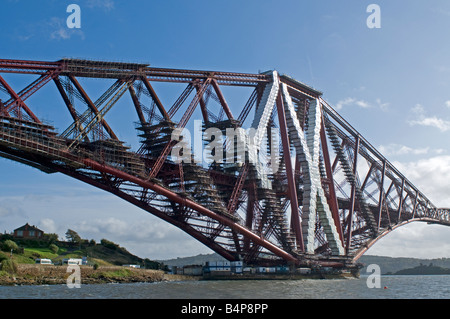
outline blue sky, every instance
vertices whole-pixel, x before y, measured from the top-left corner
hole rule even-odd
[[[446,0],[422,1],[333,1],[329,0],[315,1],[127,1],[107,0],[63,1],[51,0],[37,1],[7,0],[2,2],[2,19],[0,23],[0,58],[54,61],[66,57],[146,63],[159,67],[246,72],[254,73],[271,69],[287,74],[324,92],[324,98],[373,145],[377,148],[438,206],[450,206],[450,41],[450,3]],[[210,251],[182,232],[111,195],[61,175],[46,175],[34,169],[0,158],[0,231],[9,231],[27,222],[63,236],[68,227],[77,230],[83,238],[106,239],[116,241],[141,257],[160,258],[191,255]],[[376,244],[368,253],[393,256],[450,257],[450,228],[412,223],[397,230]],[[56,92],[53,88],[35,94],[29,104],[38,116],[54,121],[56,107],[62,107],[62,103],[48,103]],[[81,29],[70,29],[66,27],[67,7],[72,2],[81,7]],[[368,29],[366,8],[372,2],[381,7],[381,29]],[[6,76],[21,89],[20,79]]]

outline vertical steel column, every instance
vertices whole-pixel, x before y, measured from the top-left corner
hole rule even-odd
[[[406,180],[402,179],[402,183],[401,190],[399,197],[400,198],[399,202],[398,215],[397,223],[399,223],[401,218],[403,203],[404,199],[403,198],[404,187],[405,181]]]
[[[283,149],[283,153],[286,169],[287,178],[288,182],[288,195],[290,199],[291,207],[291,222],[294,232],[296,236],[297,243],[297,247],[300,251],[304,251],[304,247],[302,231],[300,221],[300,216],[298,204],[298,199],[295,182],[294,174],[292,165],[292,161],[290,155],[290,145],[289,138],[287,130],[287,125],[285,113],[284,108],[284,104],[281,95],[282,90],[280,88],[277,98],[276,104],[280,127],[280,132],[282,143]]]
[[[247,189],[248,196],[247,199],[247,205],[246,216],[245,225],[248,229],[252,231],[253,229],[254,214],[256,197],[256,192],[255,188],[256,186],[254,182],[252,182]],[[248,252],[250,248],[250,242],[249,238],[245,237],[244,238],[244,243],[243,248],[245,252]]]
[[[389,226],[390,227],[392,222],[391,219],[391,215],[389,207],[388,198],[393,186],[394,186],[394,181],[391,181],[391,182],[387,190],[384,195],[384,200],[383,205],[384,203],[387,214]]]
[[[379,231],[381,223],[382,204],[383,202],[384,197],[383,194],[384,186],[384,182],[386,167],[386,162],[387,161],[383,160],[383,164],[382,173],[381,183],[379,187],[380,191],[379,199],[378,216],[378,226],[377,231]]]
[[[346,249],[346,253],[349,254],[350,249],[351,245],[352,231],[353,221],[353,217],[355,205],[356,193],[356,186],[357,188],[356,181],[357,183],[356,176],[357,159],[358,155],[360,142],[360,138],[359,135],[356,136],[354,152],[353,165],[353,170],[354,180],[352,184],[351,191],[351,206],[350,206],[348,222],[347,227],[348,229],[347,234]]]
[[[412,216],[411,220],[412,219],[416,218],[415,217],[416,212],[417,208],[418,200],[418,193],[419,193],[417,189],[416,192],[416,193],[414,201],[414,206]]]
[[[326,172],[329,183],[329,198],[328,203],[331,210],[333,219],[340,238],[341,242],[344,243],[344,238],[339,213],[339,208],[336,194],[332,168],[329,154],[327,140],[325,132],[325,127],[324,122],[323,115],[322,113],[321,129],[320,134],[322,149],[322,153],[324,161],[325,167]]]

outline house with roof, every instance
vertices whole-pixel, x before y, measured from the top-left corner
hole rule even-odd
[[[14,238],[23,239],[40,239],[43,237],[44,233],[43,231],[39,229],[35,226],[34,225],[32,226],[27,223],[26,224],[14,230],[13,235]]]

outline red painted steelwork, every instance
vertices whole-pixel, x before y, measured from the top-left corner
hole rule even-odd
[[[332,256],[324,229],[318,220],[315,226],[315,256],[306,256],[303,252],[303,236],[300,222],[303,172],[299,157],[296,161],[294,173],[290,156],[291,143],[282,100],[278,95],[275,108],[268,123],[267,132],[272,132],[276,126],[272,119],[277,115],[283,156],[278,157],[285,169],[270,176],[272,190],[256,182],[254,168],[245,167],[241,172],[237,166],[214,163],[208,166],[179,164],[171,161],[168,155],[176,142],[170,140],[171,129],[187,127],[197,105],[200,105],[205,124],[212,127],[216,122],[223,129],[242,127],[252,108],[257,109],[263,99],[264,87],[273,80],[269,73],[259,74],[157,68],[144,64],[66,59],[54,62],[0,59],[0,73],[24,74],[35,79],[21,91],[15,91],[4,77],[0,76],[0,88],[9,96],[7,101],[0,101],[0,155],[37,168],[48,173],[60,172],[116,195],[178,227],[229,260],[243,259],[249,263],[283,262],[302,264],[313,263],[340,267],[350,260],[355,261],[377,240],[392,230],[411,221],[423,221],[450,226],[450,210],[437,208],[408,180],[326,102],[321,98],[322,93],[283,74],[278,78],[287,88],[303,130],[308,124],[308,105],[312,99],[319,99],[323,111],[320,131],[321,163],[321,178],[335,225],[342,243],[346,244],[346,256]],[[105,118],[103,103],[124,82],[127,86],[107,102],[111,108],[127,89],[130,93],[132,105],[137,117],[141,141],[140,149],[134,153],[117,136]],[[44,125],[38,115],[33,113],[25,101],[53,79],[73,122],[64,134],[58,135],[50,125]],[[152,85],[153,82],[187,84],[184,90],[167,111]],[[224,85],[250,88],[251,94],[242,105],[231,105],[241,111],[236,121],[221,88]],[[83,77],[116,82],[94,103],[77,79]],[[73,145],[72,133],[80,132],[90,119],[92,138],[85,130],[84,139]],[[140,100],[141,91],[151,98],[150,107]],[[208,103],[210,95],[220,104],[213,109]],[[360,172],[358,164],[366,162],[369,172]],[[291,230],[288,225],[287,209],[291,202]],[[186,102],[194,89],[196,93],[192,101]],[[297,241],[297,249],[290,243],[293,236]],[[271,141],[266,140],[260,149],[270,145]],[[179,112],[187,103],[184,113]],[[229,119],[222,121],[224,113]],[[228,138],[223,145],[230,144]]]
[[[257,244],[267,249],[285,260],[292,262],[298,262],[298,260],[293,256],[274,245],[263,238],[256,235],[246,228],[223,216],[219,215],[188,199],[182,197],[174,193],[167,189],[149,181],[145,181],[116,169],[105,165],[102,165],[90,159],[85,159],[84,163],[95,170],[113,175],[137,184],[141,186],[152,190],[166,197],[170,200],[191,208],[209,217],[218,221],[236,231],[244,235]]]
[[[286,172],[288,183],[288,189],[291,206],[291,222],[296,238],[298,248],[300,251],[304,251],[304,245],[302,232],[300,220],[300,215],[298,207],[298,199],[297,192],[291,158],[289,137],[288,135],[287,128],[286,119],[284,111],[284,104],[280,93],[278,96],[276,104],[277,106],[281,137],[283,148],[284,161],[286,166]]]

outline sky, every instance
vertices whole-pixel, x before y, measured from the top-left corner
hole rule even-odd
[[[450,40],[450,3],[446,0],[420,1],[416,0],[380,1],[341,0],[302,1],[268,0],[191,1],[45,0],[40,1],[6,0],[2,2],[2,18],[0,22],[0,58],[52,61],[65,57],[143,63],[159,67],[244,72],[255,73],[275,69],[323,92],[323,96],[339,113],[432,201],[437,207],[450,207]],[[67,229],[74,229],[84,238],[98,240],[104,238],[114,241],[140,257],[154,259],[190,256],[211,251],[178,229],[112,195],[60,174],[48,175],[24,165],[0,157],[0,232],[9,232],[27,222],[49,232],[58,233],[62,239]],[[412,223],[396,230],[375,244],[366,254],[400,257],[434,258],[450,257],[450,227]],[[29,100],[30,108],[41,118],[53,121],[60,115],[55,110],[64,105],[53,91],[45,87]],[[68,29],[66,21],[71,13],[66,10],[71,3],[80,6],[81,28]],[[369,28],[367,7],[373,3],[380,7],[381,28]],[[23,88],[19,77],[3,75],[18,91]],[[112,121],[121,122],[125,119],[118,116]]]

